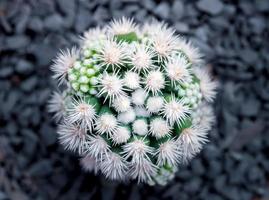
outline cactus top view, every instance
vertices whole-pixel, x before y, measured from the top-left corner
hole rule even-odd
[[[79,47],[61,51],[55,59],[51,68],[53,76],[61,87],[61,92],[54,92],[49,102],[48,109],[52,113],[59,124],[57,133],[60,143],[68,150],[79,154],[82,168],[88,171],[101,172],[107,178],[113,180],[127,180],[132,179],[152,185],[157,184],[164,185],[173,178],[180,164],[185,164],[201,151],[204,144],[208,142],[207,135],[214,121],[213,109],[210,105],[216,94],[217,82],[212,79],[199,51],[188,41],[177,35],[174,29],[169,27],[163,22],[152,21],[141,25],[135,24],[132,19],[122,18],[111,22],[106,26],[91,29],[84,33]]]

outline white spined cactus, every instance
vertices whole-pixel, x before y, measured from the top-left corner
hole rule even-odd
[[[121,180],[136,179],[140,182],[145,182],[151,185],[157,184],[164,185],[174,177],[179,165],[188,163],[195,155],[201,151],[204,144],[208,141],[207,134],[214,122],[213,110],[209,103],[213,101],[216,94],[217,83],[203,65],[203,61],[199,50],[183,38],[175,34],[175,30],[162,22],[153,21],[141,26],[135,24],[132,19],[123,18],[113,21],[105,27],[99,27],[89,30],[82,36],[80,48],[62,51],[56,58],[52,68],[54,78],[58,80],[59,84],[66,86],[61,93],[54,93],[49,103],[48,109],[54,116],[59,123],[58,133],[60,142],[66,149],[79,154],[82,168],[88,171],[100,172],[107,178],[113,180]]]

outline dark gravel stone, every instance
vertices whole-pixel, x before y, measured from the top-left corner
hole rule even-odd
[[[154,13],[158,16],[164,19],[168,19],[170,15],[170,5],[169,7],[168,3],[164,2],[162,3],[160,3],[156,8],[155,10],[154,8]]]
[[[6,133],[9,135],[13,135],[13,136],[17,134],[18,132],[18,128],[15,123],[16,122],[11,122],[13,121],[9,122],[7,126],[5,127],[6,129]]]
[[[57,140],[57,136],[55,131],[54,128],[53,128],[47,124],[43,124],[40,131],[41,136],[42,140],[46,146],[49,146],[55,144]]]
[[[43,31],[44,25],[42,20],[41,19],[37,17],[34,17],[30,19],[28,24],[28,28],[33,31],[39,33]]]
[[[33,77],[29,78],[26,80],[22,82],[21,87],[23,90],[29,92],[33,91],[33,90],[37,85],[38,81],[37,77]]]
[[[16,26],[15,31],[18,33],[23,33],[25,30],[30,17],[31,11],[31,10],[30,6],[26,5],[21,8],[21,13],[17,18],[16,22]]]
[[[180,33],[186,33],[191,29],[189,27],[186,23],[178,22],[175,24],[175,29]]]
[[[262,170],[259,168],[261,167],[255,166],[253,167],[250,169],[249,168],[248,175],[248,180],[253,183],[257,183],[262,180],[263,180],[264,174]]]
[[[176,0],[178,1],[175,1],[173,2],[171,10],[172,16],[174,18],[177,20],[182,18],[184,14],[184,6],[182,1]]]
[[[76,7],[75,6],[75,0],[69,0],[67,1],[63,0],[56,0],[57,5],[59,6],[60,10],[66,14],[69,14],[74,12]]]
[[[194,175],[198,176],[202,175],[205,171],[205,169],[201,161],[201,159],[194,159],[192,162],[191,167],[193,174],[196,174]]]
[[[253,64],[257,61],[258,57],[257,53],[255,51],[248,49],[243,49],[242,51],[241,49],[240,57],[245,63],[249,64]]]
[[[202,182],[200,178],[197,177],[190,180],[190,181],[185,183],[183,187],[184,191],[185,191],[192,194],[199,192],[201,188]]]
[[[3,26],[4,31],[7,31],[5,32],[10,33],[12,31],[12,27],[11,26],[7,20],[4,16],[0,16],[0,24],[2,28]]]
[[[11,66],[3,67],[3,65],[0,69],[0,78],[4,78],[10,76],[13,72],[13,68]]]
[[[23,139],[24,139],[23,152],[29,157],[27,158],[34,156],[34,155],[36,152],[37,147],[38,143],[38,138],[34,132],[30,130],[26,129],[23,129],[22,131]]]
[[[79,33],[83,32],[84,31],[89,27],[91,20],[91,16],[88,10],[82,7],[79,7],[78,10],[78,15],[76,16],[75,25],[75,30]],[[96,20],[98,20],[97,18]]]
[[[250,98],[247,98],[244,103],[241,104],[241,114],[244,116],[249,116],[247,117],[253,116],[257,116],[259,112],[261,106],[259,101],[255,98],[254,97]]]
[[[62,31],[63,29],[64,20],[63,17],[62,17],[58,14],[53,14],[55,15],[48,16],[44,21],[44,27],[48,29],[50,31]]]
[[[7,37],[5,41],[6,43],[6,48],[12,50],[16,50],[24,48],[28,45],[30,41],[28,37],[24,35],[17,35],[15,36]]]
[[[267,0],[255,0],[255,5],[258,10],[259,11],[263,12],[267,12],[268,14],[269,10],[269,4]]]
[[[199,0],[197,3],[197,7],[202,11],[212,15],[215,15],[220,14],[222,10],[224,5],[223,4],[220,0]]]
[[[135,13],[135,17],[137,20],[137,21],[141,23],[146,19],[147,15],[147,11],[145,9],[141,9],[139,10]]]
[[[208,174],[208,178],[209,177],[213,179],[221,174],[222,171],[222,167],[220,162],[213,160],[209,162]]]
[[[109,17],[105,8],[101,6],[99,6],[95,11],[93,15],[93,20],[94,18],[95,23],[100,23],[100,21],[102,25],[102,21],[103,23],[104,21],[109,19]],[[89,23],[92,23],[92,21],[89,21]]]
[[[145,1],[140,1],[141,5],[145,8],[150,11],[153,11],[156,7],[156,5],[154,1],[152,0],[149,0]]]
[[[250,22],[251,30],[256,34],[261,34],[265,29],[267,25],[266,26],[266,21],[261,17],[252,17],[251,19],[250,17],[249,24]]]
[[[16,92],[18,91],[13,90],[8,93],[6,98],[1,107],[1,109],[3,113],[6,117],[11,117],[9,116],[12,110],[18,102],[20,97],[20,93]]]
[[[251,142],[253,138],[254,139],[257,138],[258,135],[260,135],[265,126],[263,121],[261,120],[255,121],[255,122],[248,120],[244,120],[241,124],[241,128],[234,139],[233,143],[231,144],[231,148],[238,150],[242,148],[245,145]]]
[[[7,195],[7,194],[2,191],[0,191],[0,200],[8,200],[9,199]]]
[[[41,41],[35,44],[30,47],[29,52],[34,56],[37,61],[37,65],[40,66],[46,66],[50,65],[51,61],[51,59],[55,57],[57,50],[55,47],[50,44],[42,43]],[[59,43],[59,40],[58,41]]]
[[[18,73],[25,74],[27,74],[33,70],[33,64],[29,62],[26,60],[19,60],[19,61],[16,66],[15,69]]]
[[[243,14],[249,15],[253,15],[253,14],[255,11],[255,9],[251,3],[252,2],[242,1],[239,3],[239,8],[245,13]]]
[[[34,177],[44,177],[50,175],[52,173],[53,169],[51,161],[47,159],[42,159],[44,160],[41,160],[37,162],[33,165],[31,166],[29,170],[29,174]]]

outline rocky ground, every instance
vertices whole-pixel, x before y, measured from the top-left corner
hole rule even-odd
[[[16,200],[77,199],[157,199],[194,200],[198,199],[211,200],[269,200],[269,194],[269,46],[269,0],[234,1],[206,0],[181,1],[139,0],[0,0],[0,7],[0,196],[0,200],[12,199]],[[55,124],[46,110],[46,102],[56,84],[50,77],[49,65],[58,50],[77,43],[78,35],[90,27],[106,23],[113,17],[118,17],[123,15],[133,17],[138,22],[142,22],[151,17],[166,21],[180,33],[189,38],[200,48],[213,71],[221,83],[218,97],[214,107],[218,122],[210,135],[211,142],[206,146],[200,155],[187,166],[180,168],[175,180],[165,187],[150,187],[145,185],[110,183],[100,177],[85,173],[81,170],[76,156],[67,153],[58,145],[55,130]]]

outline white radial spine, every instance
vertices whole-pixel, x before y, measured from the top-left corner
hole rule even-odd
[[[125,143],[129,140],[131,136],[131,132],[130,131],[127,127],[121,126],[120,125],[112,135],[112,137],[111,137],[114,143],[117,144],[121,144]]]
[[[170,101],[166,101],[162,110],[162,113],[165,117],[171,126],[172,125],[175,123],[179,124],[179,126],[182,122],[187,116],[187,115],[190,111],[188,107],[184,105],[183,101],[177,100],[173,95]]]
[[[105,29],[103,28],[98,27],[96,28],[92,28],[85,32],[81,38],[81,44],[83,49],[85,50],[84,55],[87,57],[90,53],[88,49],[86,48],[92,48],[96,50],[100,50],[102,41],[105,41],[107,37],[106,37],[105,33]]]
[[[215,121],[216,120],[214,115],[213,108],[209,106],[209,105],[205,103],[201,103],[197,109],[192,113],[192,118],[193,118],[192,122],[195,127],[200,127],[205,130],[207,131],[211,129]]]
[[[93,171],[96,175],[99,169],[99,163],[96,159],[96,158],[90,155],[87,155],[83,157],[80,160],[80,164],[85,171],[91,172]]]
[[[156,166],[153,164],[149,157],[149,155],[154,155],[154,149],[146,144],[144,140],[142,139],[137,139],[133,141],[128,143],[123,146],[123,151],[124,157],[126,160],[131,157],[131,160],[129,164],[130,169],[129,172],[132,178],[137,178],[139,183],[140,182],[145,182],[149,180],[156,174],[157,170]]]
[[[153,58],[157,55],[151,49],[150,47],[144,44],[139,44],[141,45],[136,45],[134,50],[131,54],[130,57],[130,61],[129,63],[132,67],[131,71],[132,70],[139,73],[145,73],[147,72],[154,67],[154,62]]]
[[[140,87],[140,78],[139,74],[136,73],[131,71],[127,71],[125,74],[123,81],[124,81],[124,84],[126,87],[131,89],[134,90]]]
[[[194,47],[191,42],[181,38],[181,39],[177,41],[177,49],[181,50],[187,57],[190,62],[194,64],[201,64],[202,62],[202,55],[198,48]]]
[[[118,127],[118,123],[116,117],[112,114],[108,113],[104,113],[97,119],[95,124],[95,128],[97,132],[97,133],[102,134],[106,133],[107,135],[111,136],[116,131]]]
[[[134,179],[137,179],[138,183],[143,182],[147,182],[152,181],[153,177],[155,177],[157,173],[157,168],[152,162],[152,161],[143,157],[141,157],[139,161],[139,162],[130,161],[132,162],[129,165],[130,170],[129,172],[130,176]]]
[[[147,135],[148,131],[148,125],[146,119],[137,119],[133,122],[132,127],[132,129],[135,134],[142,136]]]
[[[77,152],[81,155],[82,155],[85,149],[85,146],[89,139],[89,136],[88,136],[86,131],[80,128],[76,125],[71,124],[65,121],[63,123],[59,125],[57,130],[58,136],[60,142],[64,147],[64,148],[73,152]]]
[[[52,93],[51,97],[48,102],[48,112],[55,114],[53,116],[58,123],[66,114],[66,110],[65,99],[63,95],[57,92],[53,92],[53,95]]]
[[[177,142],[176,142],[173,140],[169,140],[161,144],[160,145],[156,152],[157,156],[157,165],[160,166],[167,164],[170,166],[177,166],[177,164],[179,164],[181,159],[182,153],[179,147],[178,146]]]
[[[101,67],[105,67],[105,69],[112,67],[113,69],[122,67],[126,62],[127,56],[126,51],[122,43],[116,42],[117,41],[110,39],[106,39],[108,40],[105,40],[99,54],[96,57],[100,63]]]
[[[102,160],[104,156],[106,156],[109,151],[110,153],[110,148],[106,141],[99,135],[94,135],[96,136],[90,136],[89,139],[86,144],[85,150],[85,154],[88,155],[93,156],[97,161],[101,161]]]
[[[54,61],[53,65],[51,67],[52,72],[54,73],[53,76],[54,79],[58,80],[59,85],[61,85],[64,83],[66,83],[67,73],[68,75],[68,70],[72,68],[73,67],[75,62],[79,55],[79,50],[76,48],[74,47],[70,50],[63,50],[59,53]]]
[[[122,18],[114,20],[109,24],[108,29],[108,33],[112,35],[120,35],[127,34],[132,32],[136,32],[138,27],[137,26],[134,22],[133,19],[125,18],[127,17],[122,17]]]
[[[74,98],[73,97],[71,107],[67,109],[68,114],[67,119],[70,123],[78,123],[83,129],[88,130],[89,130],[91,133],[93,124],[96,119],[96,112],[94,106],[90,104],[86,103],[85,99],[81,99],[81,98],[77,100]]]
[[[177,36],[173,35],[175,31],[169,28],[167,28],[167,25],[162,23],[155,28],[155,35],[154,32],[150,38],[151,42],[152,42],[153,48],[156,52],[158,56],[158,61],[160,62],[170,57],[175,49],[177,48],[178,40],[179,40]]]
[[[147,75],[144,81],[145,86],[145,90],[148,92],[154,93],[153,94],[153,95],[157,95],[163,88],[164,90],[165,84],[165,79],[163,73],[159,71],[150,71]]]
[[[166,73],[169,78],[174,85],[176,82],[180,83],[184,82],[188,82],[191,81],[191,75],[189,67],[189,65],[185,59],[186,58],[180,57],[175,57],[171,59],[169,59],[166,63]]]
[[[146,118],[150,117],[150,114],[144,106],[135,106],[134,108],[136,116],[137,117],[142,117]]]
[[[154,97],[149,97],[147,101],[146,106],[147,110],[151,113],[159,113],[157,112],[161,111],[162,108],[164,104],[164,100],[163,97],[159,96],[152,96]]]
[[[171,128],[167,122],[167,121],[161,118],[162,117],[158,117],[154,119],[150,122],[150,129],[149,131],[151,134],[152,135],[158,139],[171,134]]]
[[[102,161],[100,163],[100,168],[101,172],[105,175],[105,177],[111,180],[123,180],[126,178],[127,168],[127,163],[119,154],[112,152],[108,152],[106,156],[104,156]]]
[[[117,73],[110,74],[106,73],[100,78],[99,83],[101,84],[97,87],[101,88],[98,94],[99,97],[104,95],[105,97],[105,102],[108,98],[109,100],[109,104],[116,98],[118,98],[122,96],[126,96],[125,92],[123,90],[123,82],[117,75]]]
[[[219,85],[218,82],[213,80],[207,68],[196,68],[194,72],[196,76],[197,76],[200,81],[200,88],[202,95],[207,102],[212,102],[214,99],[216,95],[218,86]]]
[[[117,119],[120,123],[127,124],[128,124],[134,121],[136,117],[136,113],[135,113],[134,109],[130,108],[132,109],[130,109],[125,112],[119,113]]]
[[[184,129],[177,140],[177,143],[181,146],[182,156],[182,162],[185,163],[189,163],[187,162],[195,156],[195,155],[201,151],[203,145],[208,142],[207,136],[207,132],[201,128],[193,127],[188,128]]]
[[[118,96],[120,97],[115,98],[113,102],[112,103],[113,108],[118,112],[125,112],[131,108],[131,103],[130,99],[126,96]]]
[[[138,106],[143,106],[145,101],[147,97],[147,94],[145,90],[141,88],[140,88],[136,90],[131,94],[132,103]]]

